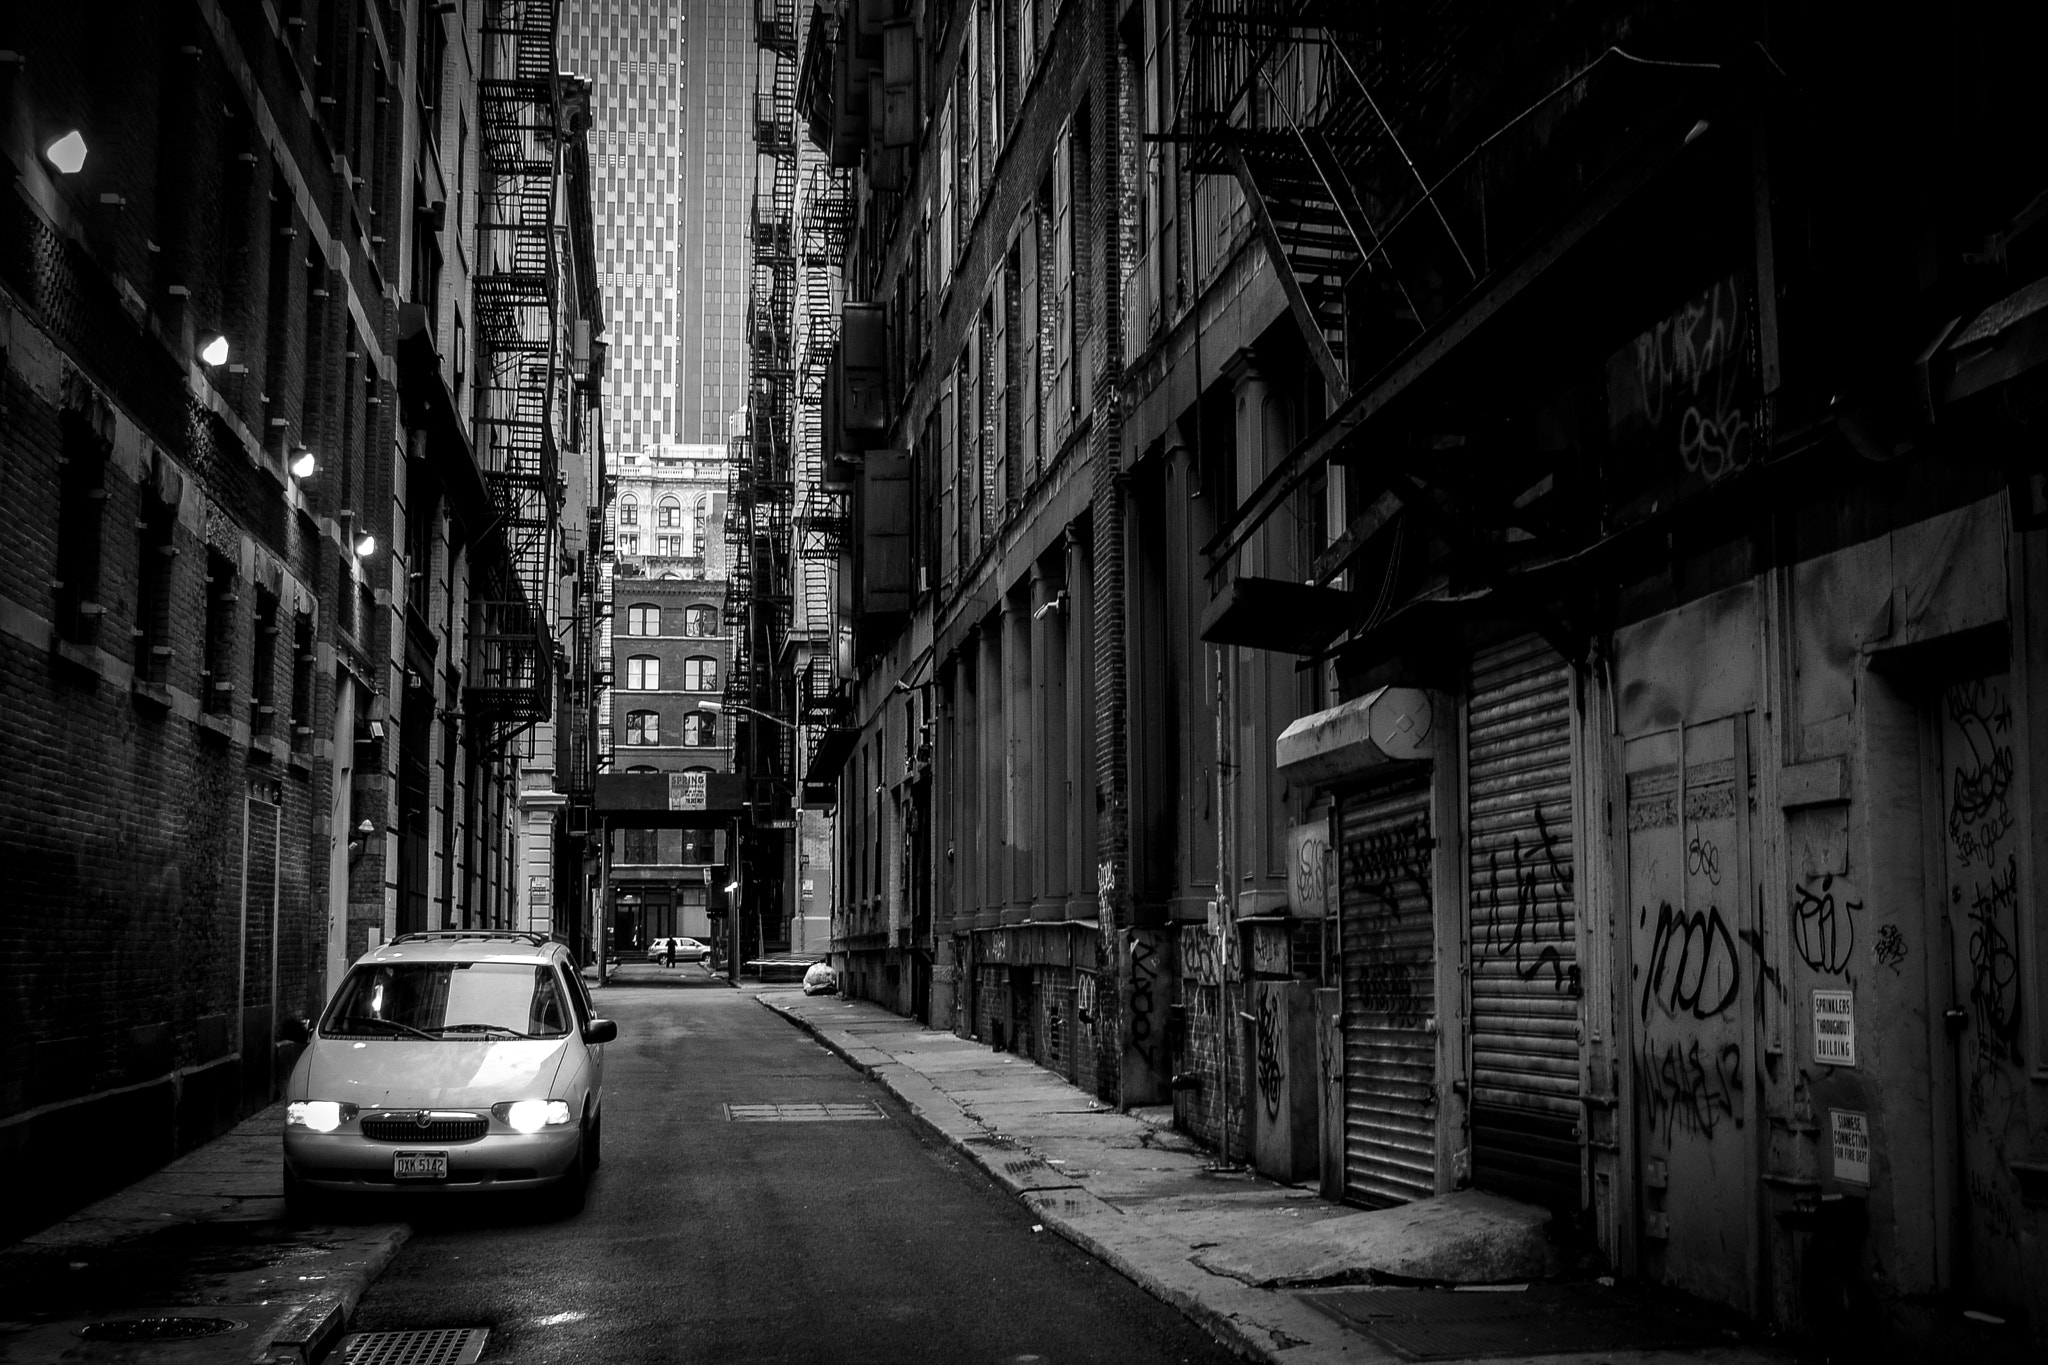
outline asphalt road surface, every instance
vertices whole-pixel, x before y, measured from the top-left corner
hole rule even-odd
[[[465,1200],[408,1207],[417,1234],[362,1300],[356,1331],[482,1326],[491,1329],[482,1362],[989,1362],[1221,1363],[1234,1357],[1182,1317],[1051,1232],[1033,1234],[1030,1211],[917,1126],[896,1101],[785,1021],[692,965],[650,976],[643,968],[598,994],[600,1012],[619,1021],[620,1039],[607,1047],[603,1162],[583,1213],[564,1219],[523,1204],[481,1208]],[[880,1120],[737,1122],[725,1105],[873,1104]]]

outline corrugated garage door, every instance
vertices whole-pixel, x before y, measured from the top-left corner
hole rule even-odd
[[[1570,673],[1564,661],[1538,638],[1530,637],[1475,656],[1467,727],[1470,871],[1470,1023],[1474,1183],[1480,1187],[1556,1206],[1578,1207],[1580,1198],[1579,1010],[1580,980],[1576,953],[1573,879]]]
[[[1431,1026],[1435,1014],[1430,786],[1427,772],[1346,799],[1341,808],[1339,842],[1345,1093],[1345,1199],[1379,1208],[1434,1194],[1436,1039]]]

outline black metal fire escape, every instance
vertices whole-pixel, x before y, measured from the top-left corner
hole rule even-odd
[[[797,388],[795,333],[797,290],[796,211],[797,161],[795,121],[798,44],[795,0],[761,0],[756,9],[756,39],[761,55],[754,110],[756,172],[751,219],[752,256],[747,328],[750,376],[743,443],[736,446],[731,479],[727,531],[731,568],[727,615],[735,630],[735,658],[725,691],[737,766],[748,779],[757,807],[784,807],[794,787],[795,677],[782,665],[791,624],[795,480],[793,461]]]
[[[483,180],[478,229],[478,269],[474,279],[480,391],[478,454],[497,514],[493,532],[505,545],[505,567],[486,575],[472,598],[477,661],[464,704],[473,721],[499,741],[549,716],[555,683],[550,615],[561,485],[552,403],[555,384],[555,174],[560,105],[554,50],[557,0],[490,0],[482,27],[486,75],[479,86],[479,125]]]

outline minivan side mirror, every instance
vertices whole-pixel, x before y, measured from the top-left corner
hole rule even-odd
[[[601,1044],[615,1040],[618,1034],[617,1022],[609,1019],[593,1018],[582,1032],[583,1040],[589,1044]]]

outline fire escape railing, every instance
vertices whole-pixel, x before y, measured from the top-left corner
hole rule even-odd
[[[557,0],[489,0],[482,28],[486,75],[479,85],[479,141],[484,179],[478,226],[478,268],[474,280],[480,391],[477,453],[497,513],[493,533],[504,542],[506,569],[485,576],[472,601],[477,663],[466,690],[465,708],[476,723],[501,740],[550,715],[556,682],[550,616],[561,485],[554,395],[557,364],[555,194],[560,101],[554,58]]]

